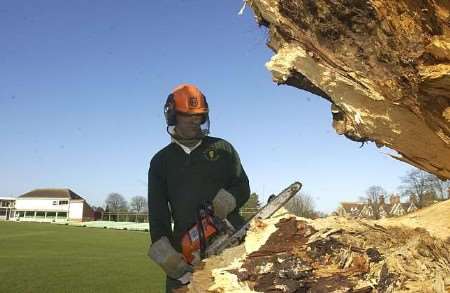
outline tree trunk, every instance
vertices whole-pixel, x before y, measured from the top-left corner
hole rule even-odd
[[[445,0],[247,0],[257,17],[258,23],[269,28],[268,46],[276,53],[266,65],[272,73],[274,82],[290,85],[316,94],[330,101],[334,127],[337,133],[359,142],[374,141],[379,147],[386,146],[399,152],[394,157],[434,174],[443,179],[450,179],[450,2]]]

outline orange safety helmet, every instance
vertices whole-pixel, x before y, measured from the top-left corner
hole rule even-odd
[[[174,126],[176,123],[176,112],[187,114],[204,114],[202,124],[208,121],[209,123],[209,119],[208,115],[209,111],[208,104],[205,97],[201,91],[195,86],[191,84],[181,84],[174,89],[167,99],[164,108],[164,113],[166,120],[168,126]]]

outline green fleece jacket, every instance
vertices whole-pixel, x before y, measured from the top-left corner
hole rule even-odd
[[[174,142],[165,147],[152,158],[148,176],[148,203],[150,234],[153,243],[163,236],[168,237],[175,249],[181,252],[181,239],[184,233],[196,223],[198,208],[207,201],[212,202],[216,194],[223,187],[235,197],[237,208],[226,217],[237,228],[245,223],[238,213],[240,207],[248,200],[250,193],[248,178],[241,164],[238,154],[231,144],[222,139],[206,136],[198,147],[188,154],[178,145]],[[174,226],[172,231],[171,220],[173,218]]]

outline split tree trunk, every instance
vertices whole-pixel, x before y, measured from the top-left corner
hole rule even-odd
[[[450,1],[444,0],[247,0],[257,17],[258,23],[269,28],[268,46],[276,53],[267,65],[277,83],[290,85],[318,95],[332,102],[333,125],[337,133],[359,142],[372,141],[379,146],[385,146],[397,151],[399,155],[394,157],[446,179],[450,179]]]

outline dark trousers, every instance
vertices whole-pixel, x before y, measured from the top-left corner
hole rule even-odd
[[[172,290],[175,289],[183,287],[182,283],[179,281],[175,279],[172,279],[168,277],[166,277],[166,293],[172,293]]]

